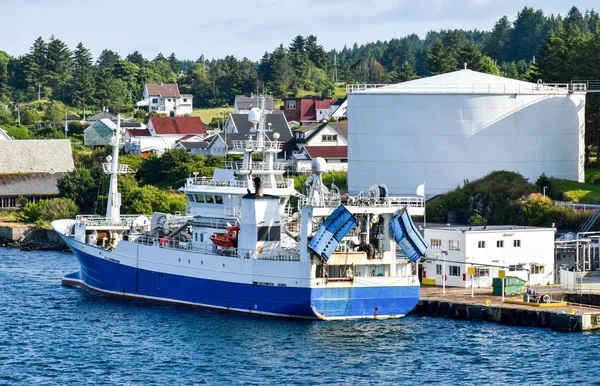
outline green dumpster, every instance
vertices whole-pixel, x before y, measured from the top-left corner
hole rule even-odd
[[[511,296],[520,294],[523,287],[526,283],[526,281],[520,278],[516,277],[505,277],[505,295]],[[493,278],[492,287],[493,285],[493,290],[492,294],[495,296],[502,296],[502,278]]]

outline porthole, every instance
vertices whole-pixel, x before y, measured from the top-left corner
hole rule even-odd
[[[222,265],[224,269],[225,265],[225,264],[223,263]]]
[[[192,261],[188,259],[188,263],[190,264],[191,262]]]

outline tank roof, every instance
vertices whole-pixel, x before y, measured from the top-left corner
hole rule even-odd
[[[556,85],[550,85],[527,82],[479,72],[467,69],[456,71],[410,81],[357,91],[356,94],[566,94],[566,91]]]

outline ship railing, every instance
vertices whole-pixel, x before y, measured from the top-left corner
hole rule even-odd
[[[325,197],[322,202],[316,202],[315,200],[308,197],[303,197],[298,200],[301,207],[323,207],[328,208],[337,207],[342,203],[349,206],[370,207],[378,208],[379,207],[398,207],[398,208],[407,206],[410,207],[422,208],[425,206],[423,197],[387,197],[383,198],[367,197],[349,197],[343,201],[339,196],[333,196],[329,197]]]
[[[193,184],[197,185],[210,186],[225,187],[244,188],[248,188],[248,184],[246,181],[234,180],[216,180],[210,177],[198,177],[193,179]]]
[[[117,173],[120,174],[132,174],[136,173],[136,171],[130,168],[129,165],[125,164],[118,164]],[[103,163],[103,170],[105,174],[112,174],[113,172],[111,163]]]
[[[232,141],[232,149],[258,149],[259,144],[257,140],[248,139],[250,140],[236,140]],[[284,143],[280,141],[272,141],[268,140],[263,142],[262,149],[267,150],[282,150]]]
[[[527,95],[544,94],[566,94],[574,92],[586,92],[589,86],[585,83],[557,83],[547,84],[542,82],[534,83],[523,83],[472,84],[470,83],[461,84],[457,83],[439,84],[375,85],[362,84],[346,85],[347,94],[364,92],[373,89],[377,89],[384,86],[389,86],[385,90],[373,91],[373,93],[394,93],[417,94],[523,94]]]
[[[274,163],[270,164],[267,162],[251,162],[250,164],[246,164],[242,162],[229,162],[226,164],[226,168],[237,170],[267,171],[272,171],[270,170],[279,171],[285,171],[288,165],[285,163]]]
[[[120,215],[119,221],[115,221],[111,218],[97,215],[76,215],[76,222],[79,224],[83,224],[87,226],[131,226],[135,220],[142,215]]]
[[[130,242],[148,246],[152,246],[169,249],[189,251],[191,252],[221,256],[262,260],[285,261],[300,261],[300,253],[299,249],[280,250],[272,250],[259,252],[256,250],[249,250],[233,248],[227,249],[218,249],[215,245],[207,244],[199,246],[193,246],[190,241],[183,241],[176,238],[158,237],[154,237],[143,235],[129,235]]]

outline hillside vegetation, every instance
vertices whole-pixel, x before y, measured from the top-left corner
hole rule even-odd
[[[466,222],[460,220],[465,219],[474,225],[504,225],[555,226],[562,229],[577,229],[582,221],[590,215],[591,211],[578,211],[553,204],[552,199],[566,200],[587,198],[590,203],[598,203],[600,200],[593,202],[593,198],[600,190],[595,185],[583,184],[541,176],[535,185],[530,183],[521,175],[515,172],[497,171],[489,174],[483,178],[470,182],[466,182],[463,186],[445,194],[439,196],[427,203],[426,211],[428,221],[446,223],[449,217],[458,218],[457,222]],[[541,192],[543,186],[547,186],[545,197]],[[583,194],[579,192],[588,192]]]

